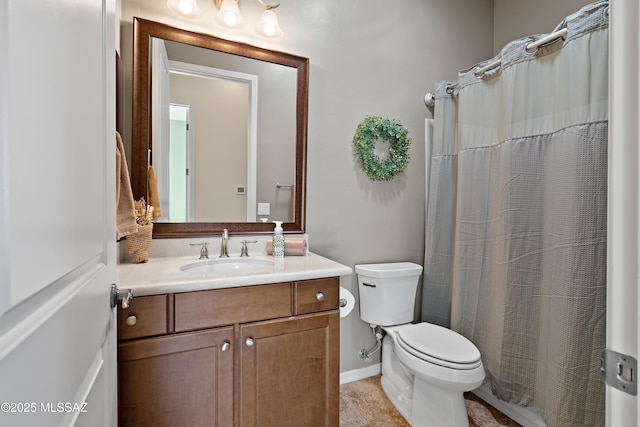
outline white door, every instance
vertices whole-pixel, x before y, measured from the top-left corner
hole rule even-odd
[[[638,292],[640,256],[640,160],[639,156],[640,120],[640,7],[637,0],[610,0],[610,39],[609,43],[610,65],[610,97],[608,223],[608,242],[607,349],[631,356],[637,360],[639,355],[638,336],[640,318],[638,311]],[[606,425],[611,427],[640,425],[639,397],[611,387],[607,387]],[[638,384],[638,371],[633,376]]]
[[[193,143],[191,139],[193,135],[191,116],[191,105],[171,102],[170,107],[170,138],[169,175],[170,211],[168,216],[169,222],[189,222],[194,221],[193,179],[194,173]]]
[[[0,5],[0,426],[52,426],[56,425],[109,426],[116,424],[115,317],[109,303],[110,285],[115,279],[115,0],[1,0]]]

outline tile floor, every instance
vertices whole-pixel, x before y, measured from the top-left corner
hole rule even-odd
[[[380,385],[380,375],[346,384],[340,385],[340,427],[410,427],[410,425],[387,399]],[[488,405],[471,393],[464,395],[469,419],[470,427],[521,427],[521,426],[494,408]]]

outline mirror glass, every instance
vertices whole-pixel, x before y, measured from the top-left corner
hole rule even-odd
[[[137,18],[134,22],[133,120],[132,127],[132,185],[136,199],[147,196],[148,164],[152,165],[156,177],[162,215],[155,223],[153,236],[201,235],[216,234],[226,228],[231,232],[252,233],[273,231],[272,220],[283,220],[285,231],[304,232],[307,101],[308,95],[308,59],[191,32]]]

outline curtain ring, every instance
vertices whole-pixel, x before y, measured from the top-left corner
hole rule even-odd
[[[540,47],[551,45],[556,42],[560,40],[564,40],[568,33],[568,28],[565,27],[553,33],[525,45],[524,49],[527,54],[533,54],[537,53]]]

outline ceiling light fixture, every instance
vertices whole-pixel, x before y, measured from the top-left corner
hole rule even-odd
[[[281,29],[278,24],[278,19],[273,9],[274,9],[280,6],[280,3],[274,6],[270,6],[266,4],[261,0],[257,0],[265,7],[265,11],[262,14],[258,23],[257,23],[255,28],[258,33],[266,37],[273,38],[280,37],[283,33]]]
[[[216,10],[215,17],[218,22],[228,28],[237,28],[241,26],[243,21],[239,8],[239,0],[213,0]],[[262,0],[257,0],[265,9],[255,27],[256,32],[264,37],[275,38],[282,36],[283,32],[278,23],[278,19],[274,11],[281,4],[277,4],[272,6],[267,4]],[[168,0],[167,5],[172,11],[180,15],[188,17],[195,17],[200,14],[200,10],[197,4],[197,0]]]

